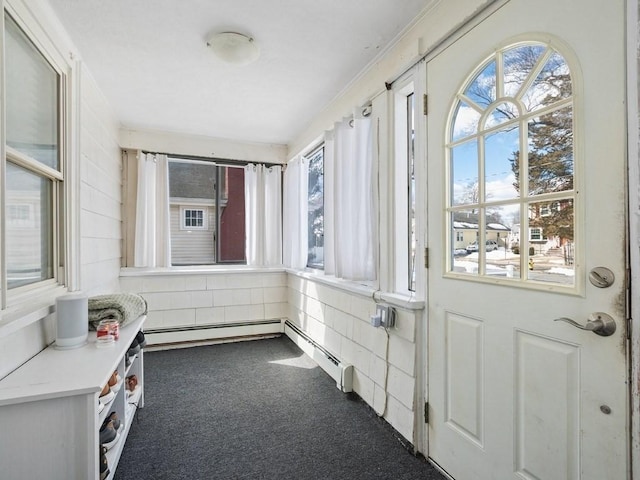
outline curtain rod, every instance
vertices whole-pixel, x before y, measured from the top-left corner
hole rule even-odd
[[[141,149],[140,151],[147,154],[161,155],[165,155],[170,158],[173,158],[177,160],[189,160],[200,161],[204,163],[214,164],[218,166],[228,166],[233,167],[244,166],[250,164],[254,164],[263,165],[267,167],[278,166],[283,166],[283,164],[270,162],[251,161],[232,159],[227,159],[212,157],[178,154],[163,152],[157,152]]]
[[[429,60],[435,56],[447,47],[459,39],[473,28],[479,24],[506,4],[510,0],[491,0],[490,2],[479,9],[451,31],[449,34],[421,55],[418,59],[389,81],[384,83],[387,91],[392,89],[393,84],[422,61]]]

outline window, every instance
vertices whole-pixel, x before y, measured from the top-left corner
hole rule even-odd
[[[206,209],[192,209],[182,207],[182,219],[183,219],[181,228],[184,230],[205,229],[207,228],[206,219]]]
[[[399,292],[414,292],[416,287],[416,181],[415,177],[416,125],[416,97],[413,80],[410,76],[405,81],[400,81],[394,89],[394,142],[395,158],[394,162],[395,212],[394,228],[395,236],[395,290]]]
[[[56,278],[58,266],[62,264],[63,241],[61,220],[63,216],[63,175],[61,151],[61,130],[60,119],[62,115],[61,101],[62,75],[36,47],[16,22],[5,12],[4,20],[5,30],[5,101],[6,131],[5,135],[6,151],[5,164],[6,188],[2,193],[5,203],[6,226],[3,240],[5,245],[3,283],[8,291],[29,285],[47,282],[63,282],[64,278]]]
[[[245,263],[245,211],[244,188],[244,169],[240,167],[222,166],[210,161],[174,157],[169,159],[169,189],[171,245],[171,255],[172,265],[207,265],[225,263]]]
[[[494,279],[507,278],[509,282],[532,281],[573,287],[575,275],[573,263],[567,261],[562,249],[574,247],[574,206],[577,199],[574,184],[574,146],[573,89],[570,68],[563,56],[549,45],[539,42],[524,42],[498,50],[480,65],[459,90],[452,108],[452,116],[447,143],[449,194],[447,209],[449,237],[453,238],[454,224],[463,221],[475,225],[479,234],[479,251],[460,260],[452,250],[449,255],[448,271],[477,278],[489,276]],[[502,231],[505,242],[498,242],[498,250],[486,248],[486,241],[494,231]],[[535,269],[527,268],[531,255],[536,255]],[[518,234],[523,229],[530,232],[529,236]],[[529,242],[536,242],[536,249],[530,248]],[[565,268],[551,268],[563,263]]]
[[[543,216],[548,216],[551,214],[551,210],[549,205],[542,205],[540,211],[540,215]]]
[[[542,234],[542,229],[540,228],[539,228],[534,227],[530,228],[530,238],[528,238],[532,241],[540,241],[543,239]]]
[[[309,162],[308,191],[308,250],[307,267],[320,269],[324,268],[324,146],[320,146],[307,157]]]
[[[415,95],[412,93],[406,96],[407,128],[406,127],[407,146],[407,174],[408,192],[407,196],[408,212],[408,230],[407,234],[408,242],[408,253],[407,257],[409,274],[407,279],[410,291],[415,291],[416,230],[415,219],[416,221],[415,210],[416,205],[415,198]]]

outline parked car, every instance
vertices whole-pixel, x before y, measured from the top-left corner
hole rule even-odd
[[[494,240],[487,240],[486,243],[486,251],[488,252],[493,251],[498,249],[498,245],[496,241]],[[469,253],[478,251],[478,243],[477,241],[467,245],[466,249]]]

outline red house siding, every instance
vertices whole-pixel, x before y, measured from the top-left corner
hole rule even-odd
[[[227,204],[223,209],[220,217],[219,262],[232,261],[244,261],[245,257],[245,212],[244,189],[244,169],[240,168],[225,168],[223,170],[225,177],[225,191],[220,193],[223,198],[227,197]]]

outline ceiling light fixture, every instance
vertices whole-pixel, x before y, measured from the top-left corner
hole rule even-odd
[[[254,39],[243,34],[232,32],[224,32],[220,33],[213,33],[207,39],[207,44],[218,58],[227,63],[237,65],[246,65],[255,61],[260,56],[260,49]]]

